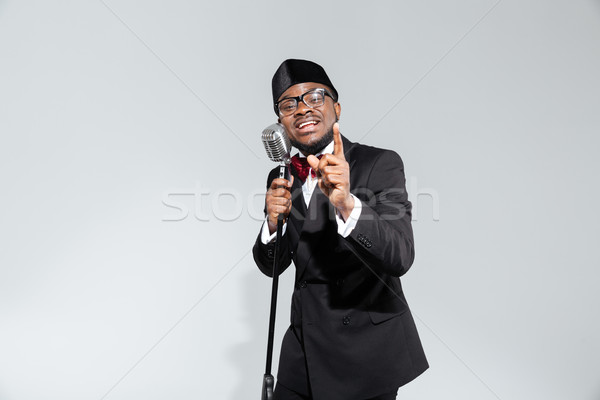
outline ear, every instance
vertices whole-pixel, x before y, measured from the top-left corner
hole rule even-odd
[[[340,119],[341,111],[341,104],[336,102],[334,105],[334,109],[336,114],[337,121],[338,120]]]

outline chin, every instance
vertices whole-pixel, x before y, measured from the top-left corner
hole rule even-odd
[[[300,141],[290,138],[292,145],[306,155],[311,154],[315,154],[322,150],[326,146],[333,140],[333,129],[320,135],[316,132],[308,134],[302,138],[307,140]]]
[[[322,134],[314,132],[315,133],[310,133],[305,136],[302,141],[306,145],[310,145],[321,140],[325,135],[326,134]]]

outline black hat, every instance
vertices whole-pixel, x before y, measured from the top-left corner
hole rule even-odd
[[[289,88],[294,85],[299,83],[312,82],[321,83],[328,86],[331,90],[335,102],[338,98],[338,94],[325,71],[321,66],[311,61],[295,59],[288,59],[281,64],[275,73],[272,79],[272,87],[273,101],[274,105],[282,94]],[[275,113],[278,114],[277,108],[275,108]]]

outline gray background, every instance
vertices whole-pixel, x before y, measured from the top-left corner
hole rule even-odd
[[[416,263],[403,281],[432,368],[400,391],[399,399],[523,400],[540,399],[600,400],[599,255],[598,129],[600,125],[600,1],[377,1],[371,2],[177,1],[84,1],[0,1],[0,400],[56,399],[258,399],[264,365],[270,281],[258,272],[249,252],[258,228],[268,162],[259,139],[260,130],[274,121],[270,97],[270,78],[281,61],[289,57],[314,59],[325,67],[341,95],[341,131],[352,140],[396,150],[404,158],[411,197],[415,204]],[[277,343],[287,325],[292,269],[281,280]]]

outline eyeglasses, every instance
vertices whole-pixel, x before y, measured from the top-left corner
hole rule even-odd
[[[334,97],[326,90],[322,88],[315,88],[299,96],[285,98],[275,104],[275,107],[281,116],[288,116],[292,114],[297,110],[299,101],[302,101],[308,108],[315,108],[323,105],[325,101],[325,96],[328,96],[335,101]]]

